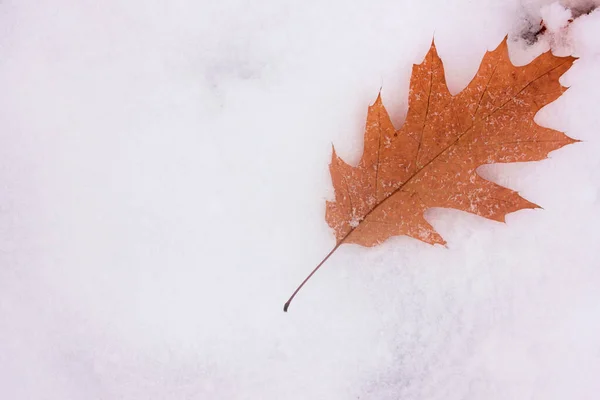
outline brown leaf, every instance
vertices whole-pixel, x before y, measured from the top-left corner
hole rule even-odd
[[[548,52],[541,55],[528,65],[517,68],[509,61],[506,38],[497,49],[485,55],[477,73],[468,86],[455,97],[447,89],[442,63],[433,44],[423,63],[414,66],[411,78],[408,115],[400,130],[395,129],[379,96],[373,105],[369,107],[364,139],[364,152],[356,168],[348,164],[333,151],[330,170],[335,192],[335,200],[326,204],[326,220],[336,233],[337,245],[312,273],[343,243],[354,243],[365,246],[374,246],[393,236],[406,235],[431,244],[445,244],[444,240],[424,218],[424,212],[431,207],[455,208],[501,222],[509,212],[539,207],[523,198],[517,192],[483,179],[475,170],[483,164],[534,161],[546,158],[548,153],[576,141],[557,131],[536,125],[533,118],[542,107],[558,98],[563,91],[558,79],[573,64],[573,57],[557,57]]]
[[[549,152],[576,141],[560,132],[536,125],[533,118],[540,108],[558,98],[563,90],[557,79],[573,64],[573,57],[559,58],[548,52],[540,56],[527,66],[515,67],[509,62],[506,39],[497,49],[486,54],[476,75],[469,85],[455,97],[447,90],[442,63],[433,44],[423,63],[414,67],[410,85],[409,108],[406,121],[399,130],[395,130],[379,96],[369,109],[364,140],[364,153],[357,167],[350,166],[333,152],[330,169],[335,192],[335,201],[327,203],[326,221],[335,231],[337,240],[367,246],[376,245],[395,235],[407,235],[429,243],[445,243],[443,239],[423,217],[423,212],[430,207],[441,207],[458,209],[498,221],[504,221],[506,214],[522,209],[538,207],[513,191],[481,178],[475,170],[483,164],[542,160]]]

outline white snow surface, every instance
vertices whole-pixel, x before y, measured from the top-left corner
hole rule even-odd
[[[568,28],[541,36],[533,46],[518,38],[525,24],[553,1],[459,0],[248,1],[134,0],[5,0],[0,3],[0,377],[0,398],[14,400],[297,399],[594,400],[600,391],[600,107],[600,9],[579,17]],[[550,47],[580,58],[561,81],[571,89],[537,115],[536,121],[583,141],[555,152],[542,162],[486,166],[481,175],[516,190],[545,209],[515,212],[504,225],[455,210],[433,209],[425,215],[448,242],[447,247],[431,246],[407,237],[396,237],[373,249],[344,244],[299,294],[286,315],[281,307],[294,288],[334,245],[334,236],[324,220],[325,200],[333,198],[328,169],[332,142],[341,156],[353,163],[360,158],[366,111],[383,86],[383,99],[398,127],[405,117],[410,66],[422,60],[434,35],[452,93],[460,91],[472,78],[485,51],[496,47],[508,32],[513,62],[523,64]]]
[[[572,17],[572,13],[570,9],[566,7],[559,2],[555,2],[544,6],[540,9],[540,13],[545,25],[549,31],[554,32],[558,31],[566,26],[569,22]]]

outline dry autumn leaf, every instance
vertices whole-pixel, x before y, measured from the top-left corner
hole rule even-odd
[[[330,170],[335,192],[335,201],[327,201],[326,220],[335,232],[337,244],[294,292],[284,307],[285,312],[296,294],[325,261],[345,242],[374,247],[392,236],[406,235],[431,244],[445,244],[444,240],[424,218],[424,212],[431,207],[453,208],[502,222],[508,213],[538,206],[521,197],[517,192],[483,179],[475,171],[483,164],[534,161],[546,158],[548,153],[576,141],[557,131],[539,126],[534,121],[535,114],[544,106],[558,98],[564,90],[558,79],[573,64],[573,57],[556,57],[547,51],[526,66],[516,67],[509,60],[506,38],[495,50],[486,54],[475,77],[465,89],[453,97],[447,89],[442,63],[433,43],[422,64],[413,66],[406,120],[400,129],[395,129],[379,96],[368,112],[364,141],[364,152],[356,168],[348,164],[333,152]]]

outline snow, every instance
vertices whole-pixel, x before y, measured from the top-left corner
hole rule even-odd
[[[542,6],[540,10],[541,17],[546,28],[551,32],[556,32],[565,27],[569,22],[572,17],[571,9],[567,8],[558,2],[555,2],[548,5]]]
[[[6,0],[0,4],[0,380],[0,394],[4,399],[386,399],[595,399],[600,388],[600,255],[597,246],[600,217],[600,113],[600,10],[584,13],[563,30],[565,10],[552,1],[331,1],[170,1]],[[447,247],[429,245],[401,236],[375,248],[343,245],[297,296],[288,313],[282,313],[283,303],[302,279],[334,245],[334,237],[324,220],[325,200],[333,196],[327,167],[333,142],[341,158],[355,163],[360,156],[366,110],[380,91],[396,125],[405,117],[410,64],[421,61],[434,35],[452,93],[464,87],[475,73],[484,51],[496,47],[507,32],[514,61],[522,64],[549,48],[581,57],[562,80],[571,89],[537,115],[536,121],[584,141],[552,153],[549,160],[536,163],[485,166],[479,173],[513,189],[545,209],[514,212],[505,225],[453,210],[431,209],[426,216],[448,242]],[[542,14],[553,16],[548,31],[530,45],[521,36],[527,23],[538,24]]]

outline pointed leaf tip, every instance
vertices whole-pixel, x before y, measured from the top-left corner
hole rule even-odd
[[[382,105],[381,90],[380,90],[376,99],[374,103],[373,103],[371,107],[378,106]]]

